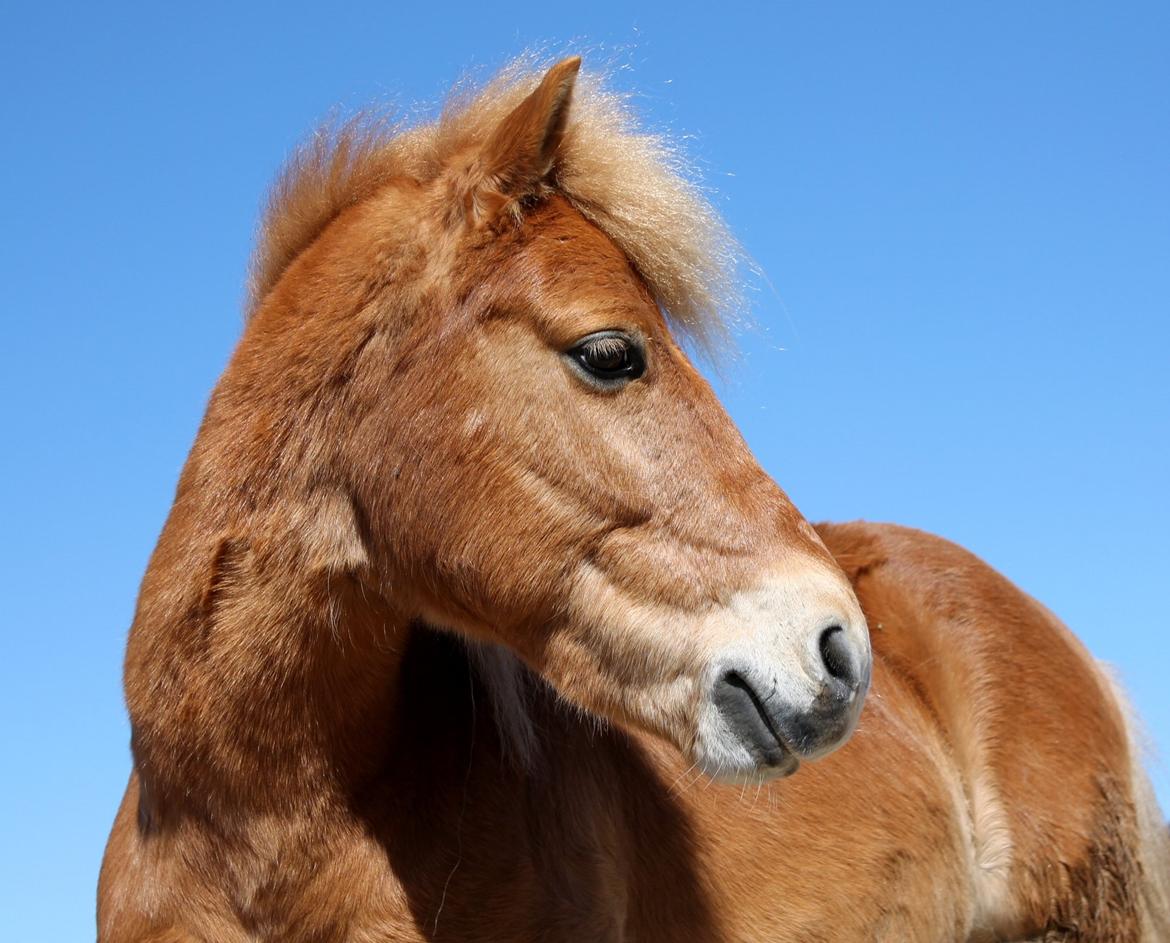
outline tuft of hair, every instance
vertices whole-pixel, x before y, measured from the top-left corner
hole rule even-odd
[[[1130,779],[1137,820],[1141,885],[1139,889],[1142,912],[1142,930],[1141,943],[1156,943],[1170,939],[1170,829],[1161,810],[1152,784],[1142,762],[1144,757],[1152,755],[1152,743],[1143,731],[1137,714],[1126,694],[1117,672],[1106,663],[1097,662],[1098,669],[1106,687],[1112,695],[1124,720],[1131,764]]]
[[[516,655],[500,645],[486,641],[466,640],[465,644],[470,661],[491,701],[495,723],[505,755],[518,769],[531,771],[539,758],[539,740],[530,708],[533,686],[545,683],[529,670]]]
[[[640,129],[627,98],[607,87],[605,74],[583,73],[576,82],[565,135],[547,185],[607,234],[632,263],[677,331],[708,355],[717,354],[745,309],[739,280],[742,250],[706,197],[681,149],[665,136]],[[250,271],[246,313],[250,315],[292,262],[347,207],[362,202],[393,178],[410,177],[425,183],[441,174],[451,157],[479,143],[536,87],[546,70],[531,55],[513,61],[482,87],[456,85],[438,119],[411,125],[369,113],[317,131],[293,156],[272,189],[262,220]]]

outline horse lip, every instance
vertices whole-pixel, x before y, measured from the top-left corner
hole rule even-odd
[[[776,773],[778,778],[784,778],[795,774],[798,770],[801,764],[800,758],[792,751],[786,748],[780,763],[772,764],[768,764],[767,768]]]
[[[800,763],[800,756],[794,748],[792,738],[781,733],[777,719],[767,710],[767,701],[775,695],[775,690],[762,700],[755,688],[743,673],[734,669],[723,672],[713,694],[716,706],[731,733],[749,752],[760,766],[787,776],[796,771]]]

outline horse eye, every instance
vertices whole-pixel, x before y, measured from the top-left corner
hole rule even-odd
[[[591,335],[579,342],[568,354],[585,372],[598,379],[609,382],[636,379],[643,374],[645,367],[644,357],[638,345],[626,335],[611,330]]]

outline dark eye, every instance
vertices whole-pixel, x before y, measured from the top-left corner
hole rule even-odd
[[[589,375],[600,380],[611,382],[634,379],[643,375],[645,363],[641,348],[629,337],[616,331],[605,331],[588,336],[569,352],[570,358]]]

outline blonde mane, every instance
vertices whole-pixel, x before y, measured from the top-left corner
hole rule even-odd
[[[706,200],[680,150],[665,137],[640,129],[626,99],[605,86],[603,75],[583,74],[576,85],[566,136],[549,185],[610,237],[626,254],[676,328],[708,354],[727,336],[729,323],[742,312],[742,299],[737,282],[741,251],[717,212]],[[407,176],[423,182],[436,178],[452,156],[484,140],[497,125],[537,85],[544,71],[530,56],[511,63],[480,89],[455,87],[439,119],[413,126],[363,114],[334,129],[321,129],[296,152],[276,182],[264,214],[251,267],[246,310],[250,315],[292,262],[346,208],[364,200],[392,178]]]

